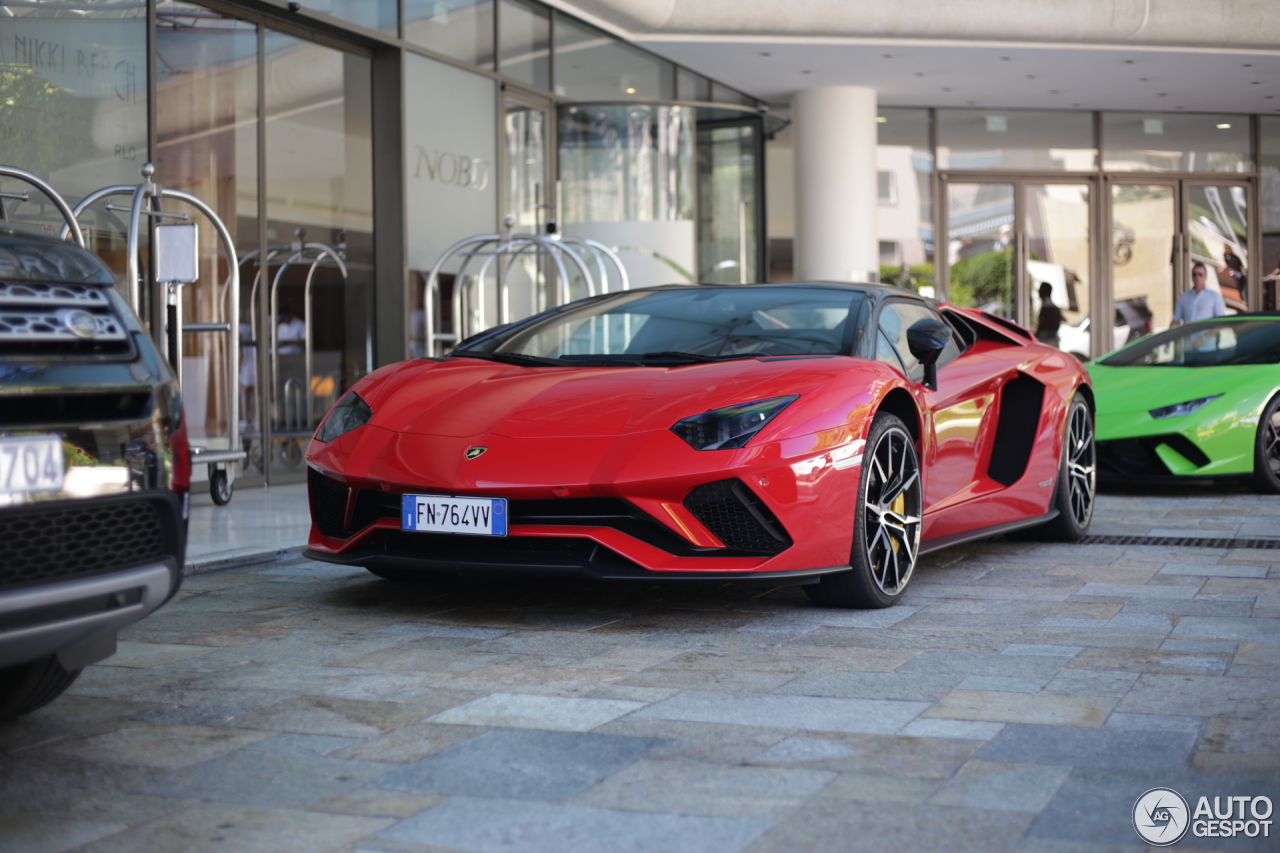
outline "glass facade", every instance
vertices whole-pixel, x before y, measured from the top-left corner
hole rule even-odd
[[[561,107],[559,117],[559,165],[562,217],[566,234],[592,239],[620,248],[625,255],[633,286],[696,279],[697,228],[694,220],[695,108],[679,106],[592,105]]]
[[[499,70],[503,75],[541,89],[548,89],[550,85],[550,9],[515,0],[500,0],[499,11]]]
[[[252,257],[259,244],[259,174],[258,25],[186,3],[164,3],[157,11],[156,54],[158,115],[154,163],[166,186],[186,191],[210,203],[231,232],[238,257]],[[190,435],[208,445],[217,445],[216,437],[229,435],[227,402],[232,391],[240,395],[240,418],[246,425],[256,423],[258,412],[256,349],[251,343],[241,349],[245,363],[239,377],[224,376],[225,348],[233,342],[223,335],[188,335],[183,343],[184,406]],[[229,273],[214,231],[200,222],[200,280],[183,288],[184,322],[229,322],[229,304],[223,283]],[[249,302],[253,283],[241,283],[243,338],[252,341]],[[194,215],[185,203],[172,203],[167,209]],[[256,271],[252,261],[242,269],[246,275]]]
[[[1081,357],[1099,356],[1135,338],[1168,327],[1178,294],[1190,287],[1193,264],[1206,264],[1209,288],[1220,291],[1228,311],[1276,310],[1280,265],[1280,118],[1250,115],[882,107],[879,111],[878,174],[880,278],[1006,315]],[[1096,334],[1089,326],[1108,314],[1113,319],[1107,332]],[[945,234],[932,258],[934,228]]]
[[[616,39],[601,31],[564,17],[557,17],[555,32],[556,66],[555,95],[577,101],[613,101],[671,99],[675,97],[675,68],[674,64]]]
[[[1104,169],[1118,171],[1253,172],[1250,135],[1250,121],[1248,116],[1222,114],[1136,113],[1103,113],[1102,129]]]
[[[404,37],[407,42],[445,56],[485,69],[493,68],[494,46],[494,0],[404,0]]]
[[[99,4],[99,9],[81,2],[50,0],[46,2],[4,6],[0,37],[0,161],[40,174],[73,203],[100,186],[138,182],[140,169],[148,156],[147,81],[147,25],[145,4]],[[9,218],[31,224],[60,225],[55,210],[34,198],[29,203],[6,202]],[[96,246],[111,252],[117,225],[105,216],[90,224]],[[30,188],[0,181],[0,189],[23,192]]]
[[[938,166],[943,169],[1091,170],[1097,167],[1092,114],[1083,112],[1012,110],[951,110],[938,110]]]
[[[880,246],[880,277],[882,281],[900,284],[930,295],[936,294],[934,262],[933,185],[934,159],[931,138],[929,109],[885,109],[878,111],[877,169],[878,173],[878,238]]]
[[[1277,290],[1280,279],[1280,117],[1267,116],[1258,118],[1260,143],[1259,159],[1260,185],[1261,264],[1258,268],[1261,273],[1261,307],[1265,310],[1276,310],[1280,304],[1277,300]]]

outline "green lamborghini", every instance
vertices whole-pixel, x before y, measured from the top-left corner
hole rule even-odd
[[[1259,492],[1280,494],[1280,314],[1245,314],[1190,323],[1141,339],[1088,365],[1096,398],[1097,471],[1102,478],[1132,481],[1176,477],[1250,480]]]

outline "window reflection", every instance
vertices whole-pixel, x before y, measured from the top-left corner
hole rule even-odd
[[[617,40],[602,32],[561,16],[557,18],[555,36],[556,66],[555,94],[583,101],[614,101],[636,99],[667,99],[674,96],[675,65]]]
[[[139,183],[141,167],[147,158],[147,13],[143,3],[90,4],[60,0],[0,6],[0,28],[6,48],[0,56],[0,123],[5,130],[0,162],[30,170],[47,180],[72,203],[104,185]],[[6,214],[12,221],[55,229],[62,225],[61,217],[35,193],[30,202],[4,201]],[[92,247],[110,251],[123,244],[117,216],[102,213],[86,222]],[[29,185],[0,179],[0,189],[10,192],[30,192]],[[92,64],[76,62],[79,55],[96,58]]]
[[[1116,327],[1127,329],[1126,339],[1132,340],[1150,332],[1166,329],[1172,320],[1174,278],[1172,264],[1176,216],[1173,187],[1168,185],[1135,185],[1117,184],[1112,186],[1111,199],[1113,224],[1111,260]]]
[[[1014,242],[1014,185],[1001,183],[965,183],[951,182],[948,186],[948,225],[949,301],[959,306],[976,308],[1020,322],[1015,297]]]
[[[438,53],[485,68],[493,68],[493,0],[404,0],[404,38],[408,41]]]
[[[1093,344],[1090,314],[1090,245],[1089,186],[1084,184],[1034,184],[1026,186],[1025,210],[1028,258],[1026,262],[1028,288],[1031,304],[1030,325],[1038,340],[1067,351],[1083,361],[1090,357]],[[1109,351],[1126,342],[1118,327],[1110,339],[1102,340],[1101,351]]]
[[[1237,115],[1166,113],[1129,113],[1109,112],[1103,114],[1103,164],[1105,169],[1121,171],[1194,171],[1245,172],[1253,170],[1248,117]]]
[[[933,164],[928,109],[882,109],[878,113],[877,166],[880,182],[877,234],[880,245],[880,280],[904,286],[930,296],[935,296],[932,180]]]
[[[275,257],[259,287],[257,309],[268,325],[259,335],[269,349],[268,374],[257,382],[270,396],[269,412],[276,440],[271,463],[300,471],[302,450],[317,420],[347,387],[371,368],[370,307],[373,267],[369,60],[277,33],[268,33],[266,55],[267,238]]]
[[[189,192],[210,204],[230,231],[239,257],[250,259],[241,266],[241,318],[226,317],[229,306],[223,286],[229,273],[214,229],[200,221],[200,280],[183,288],[184,323],[234,321],[240,330],[241,370],[238,378],[221,375],[229,339],[221,334],[186,335],[183,344],[184,409],[192,438],[227,436],[230,431],[225,407],[230,391],[240,394],[242,434],[253,435],[258,414],[256,351],[249,300],[259,239],[258,226],[257,97],[258,43],[257,26],[192,4],[165,1],[157,7],[157,122],[156,179],[165,186]],[[183,204],[167,203],[168,209],[191,213]],[[207,446],[226,448],[215,441],[204,441]]]
[[[1262,244],[1262,263],[1257,269],[1264,274],[1262,278],[1262,306],[1264,310],[1276,310],[1278,303],[1276,297],[1277,283],[1280,278],[1280,117],[1260,117],[1259,122],[1261,149],[1259,153],[1261,177],[1260,188]]]
[[[546,9],[516,0],[501,0],[499,23],[499,71],[504,75],[543,89],[550,89],[550,16]]]
[[[938,113],[938,160],[941,169],[1093,170],[1096,166],[1096,149],[1094,143],[1092,114],[1087,112],[1056,111],[940,109]]]

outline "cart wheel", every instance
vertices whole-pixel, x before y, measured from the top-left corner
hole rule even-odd
[[[249,445],[248,457],[250,465],[255,469],[259,471],[264,471],[263,447],[260,441],[255,440]]]
[[[209,473],[210,494],[215,504],[221,506],[228,504],[232,498],[233,492],[233,485],[225,469],[213,469]]]
[[[302,441],[298,440],[288,440],[287,438],[281,448],[281,455],[283,463],[290,469],[296,469],[303,459]]]

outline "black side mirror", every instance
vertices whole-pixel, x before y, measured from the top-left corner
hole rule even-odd
[[[952,332],[949,326],[939,320],[928,318],[917,321],[907,329],[907,342],[910,353],[924,366],[924,377],[923,384],[930,390],[937,390],[937,360],[952,338]]]

